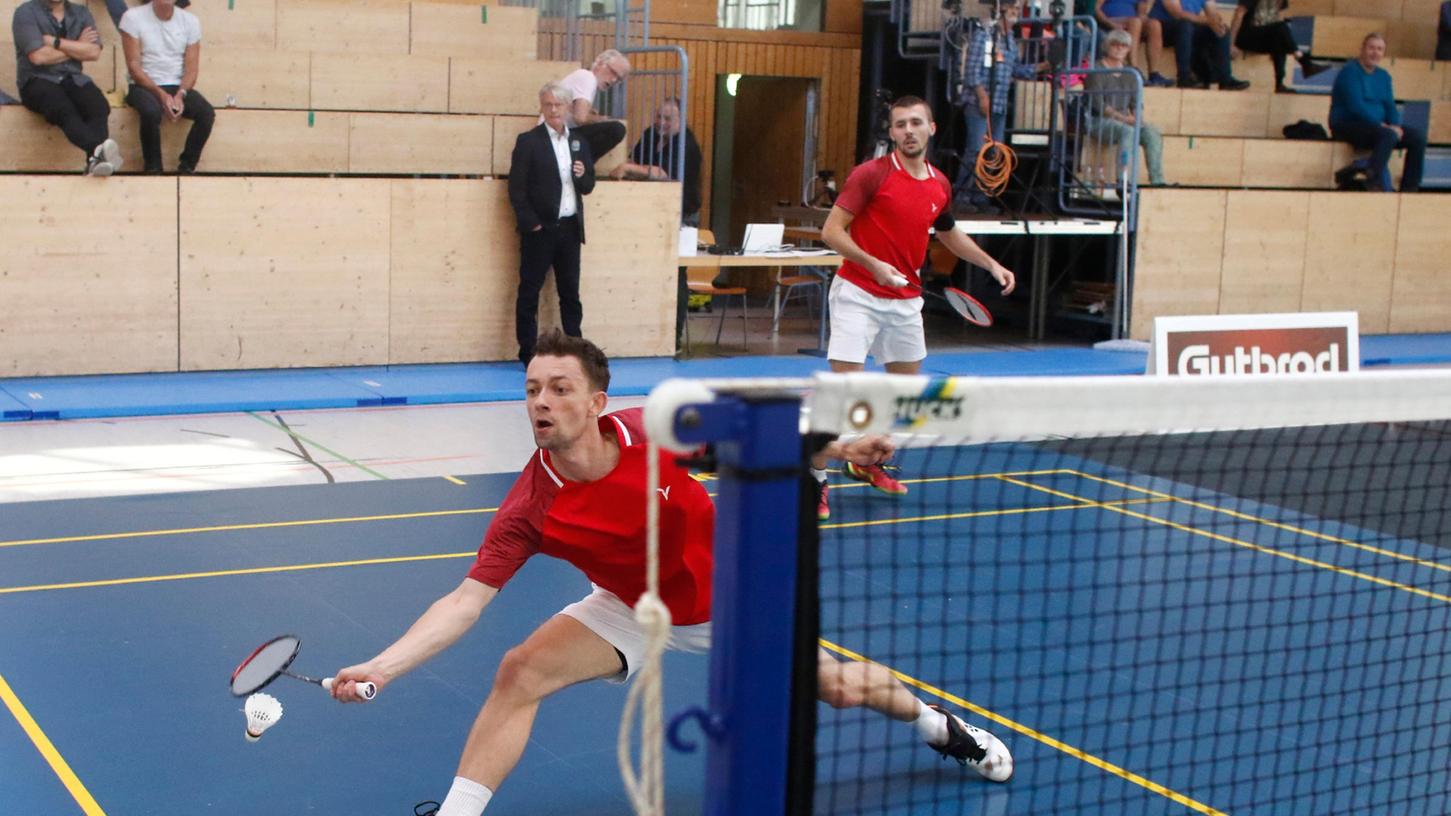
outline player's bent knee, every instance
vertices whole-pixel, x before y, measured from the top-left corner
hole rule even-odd
[[[491,694],[504,694],[512,697],[529,698],[541,697],[546,679],[544,673],[540,671],[531,649],[526,645],[517,646],[506,653],[497,670]]]

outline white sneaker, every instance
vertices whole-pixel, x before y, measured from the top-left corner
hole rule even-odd
[[[88,157],[85,173],[86,176],[105,177],[112,175],[115,171],[114,166],[96,156]]]
[[[123,159],[118,145],[114,139],[107,138],[98,148],[101,159],[112,167],[112,172],[119,171],[123,164]]]
[[[1006,782],[1012,777],[1014,770],[1013,758],[1006,745],[991,733],[968,724],[960,718],[938,705],[928,705],[934,710],[945,715],[947,719],[948,741],[942,746],[928,745],[945,758],[951,757],[957,759],[960,764],[970,766],[986,779],[996,782]]]

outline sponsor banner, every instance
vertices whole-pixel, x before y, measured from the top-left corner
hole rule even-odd
[[[1156,317],[1148,364],[1150,374],[1177,376],[1261,376],[1340,373],[1359,370],[1358,314],[1346,312],[1320,313]]]

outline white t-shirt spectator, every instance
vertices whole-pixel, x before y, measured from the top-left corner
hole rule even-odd
[[[186,48],[201,40],[201,23],[192,13],[180,8],[174,8],[171,19],[166,21],[158,20],[150,3],[128,9],[120,21],[120,30],[138,40],[140,44],[142,69],[157,86],[180,85],[184,71],[184,56]]]
[[[561,80],[560,84],[571,92],[575,100],[582,99],[593,105],[598,86],[598,81],[592,70],[581,68],[571,73]],[[572,116],[573,104],[572,102],[566,119],[569,127],[577,125]]]

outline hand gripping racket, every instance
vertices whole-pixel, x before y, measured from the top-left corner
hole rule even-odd
[[[231,693],[237,697],[247,696],[265,687],[280,676],[284,676],[321,686],[326,690],[331,690],[335,678],[329,677],[318,679],[295,673],[288,670],[300,650],[300,639],[292,635],[283,635],[268,641],[259,647],[238,665],[232,674],[230,682]],[[370,682],[359,682],[357,686],[358,693],[365,700],[372,700],[376,694],[376,685]]]
[[[993,318],[985,306],[963,290],[950,286],[944,288],[944,292],[940,294],[925,287],[919,287],[922,292],[947,303],[961,317],[968,322],[983,327],[990,327],[993,323]],[[898,286],[908,285],[908,279],[899,274],[894,281]]]

